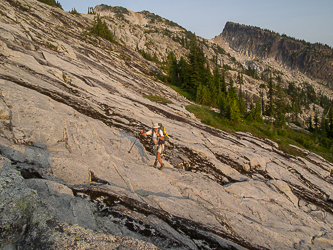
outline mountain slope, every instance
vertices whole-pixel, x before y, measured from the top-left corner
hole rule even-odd
[[[333,183],[329,174],[333,165],[317,155],[300,149],[304,157],[296,157],[286,154],[273,141],[256,138],[249,133],[228,134],[203,124],[184,108],[189,101],[155,78],[154,72],[159,66],[144,59],[133,47],[111,42],[90,34],[89,29],[93,24],[94,15],[77,16],[32,0],[0,1],[0,87],[1,91],[0,110],[1,117],[0,144],[1,155],[0,174],[0,248],[43,248],[105,248],[130,246],[134,249],[249,249],[328,248],[332,246],[332,228],[333,214],[332,203]],[[141,137],[136,141],[140,130],[150,130],[153,122],[163,122],[171,138],[170,146],[163,157],[166,167],[162,172],[153,167],[154,158],[149,138]],[[143,96],[152,94],[163,97],[173,102],[165,104],[153,102]],[[110,23],[118,24],[119,35],[127,33],[129,28],[119,21],[109,19]],[[134,142],[132,152],[128,152]]]
[[[228,42],[230,47],[241,54],[246,55],[252,58],[267,59],[269,58],[288,68],[295,71],[299,71],[316,80],[332,88],[333,88],[333,63],[333,51],[331,47],[318,44],[311,44],[304,41],[298,41],[270,31],[261,30],[260,28],[242,25],[234,23],[227,22],[220,36],[227,42]]]
[[[176,24],[157,15],[145,11],[137,13],[120,7],[115,7],[103,5],[99,5],[94,8],[94,13],[103,17],[110,27],[114,34],[116,39],[122,44],[142,54],[147,55],[157,63],[156,68],[163,68],[167,59],[169,52],[173,52],[178,60],[183,56],[186,60],[189,53],[189,44],[195,35]],[[262,97],[267,104],[269,97],[268,88],[261,88],[262,85],[268,85],[263,79],[255,79],[251,76],[247,76],[245,73],[249,66],[256,71],[258,75],[265,74],[267,78],[269,69],[273,74],[273,79],[274,85],[278,84],[276,79],[281,78],[284,88],[288,88],[288,83],[293,82],[298,87],[302,89],[306,88],[308,83],[313,87],[315,92],[318,96],[323,95],[333,100],[333,93],[332,89],[318,82],[318,79],[312,78],[306,75],[270,58],[253,58],[248,56],[246,50],[241,53],[235,51],[226,41],[221,34],[214,39],[208,40],[198,37],[196,39],[203,51],[207,59],[212,71],[218,66],[220,73],[225,75],[225,79],[227,83],[232,79],[237,84],[239,73],[244,74],[244,79],[242,88],[243,96],[247,96],[247,101],[248,108],[259,99]],[[315,117],[315,111],[304,106],[302,114],[298,114],[298,123],[305,127],[310,116]],[[316,106],[319,117],[322,117],[323,109],[318,103]],[[324,71],[320,71],[320,74],[330,77]],[[256,40],[254,44],[262,42]],[[250,38],[245,33],[244,37]],[[291,102],[290,96],[288,101]]]

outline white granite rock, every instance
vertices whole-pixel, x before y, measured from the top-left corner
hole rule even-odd
[[[184,109],[190,102],[162,83],[154,81],[147,75],[154,65],[144,60],[135,52],[126,47],[103,41],[97,46],[80,38],[81,28],[65,26],[56,13],[69,22],[80,22],[84,25],[91,25],[90,17],[76,17],[57,9],[52,16],[41,7],[34,10],[50,27],[40,25],[36,29],[29,21],[37,18],[26,12],[13,11],[6,0],[0,6],[9,12],[0,16],[0,52],[3,60],[0,66],[0,86],[1,92],[0,111],[4,114],[0,132],[0,146],[1,154],[11,160],[14,167],[22,171],[31,171],[45,180],[26,180],[39,191],[49,190],[54,196],[53,205],[59,200],[59,213],[70,200],[80,199],[71,195],[68,188],[79,190],[103,208],[102,212],[116,212],[127,218],[131,218],[155,229],[163,224],[169,230],[166,237],[170,242],[179,244],[179,249],[200,248],[199,240],[195,236],[195,232],[207,242],[230,247],[258,249],[289,249],[324,248],[331,245],[333,214],[332,203],[333,185],[328,176],[333,164],[312,153],[307,158],[284,155],[274,142],[257,138],[247,133],[228,134],[200,123],[194,116]],[[155,158],[150,143],[150,138],[139,136],[139,130],[149,131],[155,122],[162,122],[170,136],[170,147],[164,153],[163,160],[166,166],[162,171],[152,167]],[[100,216],[91,213],[88,221],[81,220],[82,225],[96,217],[94,228],[119,232],[111,226],[116,219],[108,214],[102,224]],[[172,101],[172,104],[159,104],[144,98],[146,94],[160,95]],[[25,20],[25,29],[31,29],[28,34],[12,20]],[[62,217],[58,214],[60,220],[76,222],[68,213]],[[122,236],[139,236],[131,230],[124,230]],[[21,3],[36,4],[34,0],[17,0]],[[86,211],[86,203],[80,203],[77,208]],[[12,114],[11,128],[8,124],[9,110]],[[48,38],[57,49],[47,45]],[[146,237],[141,235],[147,242],[156,236]],[[161,240],[157,243],[163,248],[167,248]],[[46,35],[43,39],[37,40],[41,33]],[[75,212],[75,206],[71,202],[71,208]],[[52,35],[47,31],[52,28]]]

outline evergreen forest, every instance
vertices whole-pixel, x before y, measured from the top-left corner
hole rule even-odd
[[[306,82],[297,87],[294,82],[283,83],[281,75],[268,69],[259,77],[256,71],[250,67],[238,71],[237,78],[227,77],[227,72],[232,68],[227,65],[219,65],[215,63],[215,67],[212,71],[209,62],[205,56],[200,42],[193,36],[189,44],[189,54],[177,60],[173,52],[170,52],[164,66],[167,76],[160,79],[191,100],[199,104],[187,107],[189,111],[194,113],[206,124],[231,132],[241,131],[250,132],[254,135],[263,138],[268,138],[278,143],[282,149],[291,154],[302,154],[288,144],[292,144],[302,148],[316,152],[332,162],[333,158],[333,101],[324,95],[316,93],[313,87]],[[257,100],[251,100],[242,89],[244,74],[256,79],[262,79],[266,84],[261,84],[261,98]],[[310,117],[304,126],[297,121],[298,115],[302,113],[306,109],[312,109],[315,115]],[[296,129],[289,127],[289,123],[297,125]],[[321,116],[318,110],[320,106],[323,110]],[[268,94],[264,100],[264,92]]]

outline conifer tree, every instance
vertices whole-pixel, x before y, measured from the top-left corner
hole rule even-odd
[[[222,85],[220,71],[218,66],[216,64],[214,71],[214,85],[217,92],[217,95],[221,94],[222,89]]]
[[[219,105],[220,109],[220,113],[221,117],[225,117],[227,112],[227,107],[228,107],[226,98],[226,94],[223,93],[221,97],[220,98],[220,102],[219,100],[220,106]]]
[[[172,51],[168,54],[167,61],[167,66],[168,78],[168,82],[172,84],[173,85],[179,86],[178,75],[178,67],[177,60],[175,56],[173,51]]]
[[[222,86],[221,77],[218,66],[216,65],[215,67],[213,77],[214,75],[214,84],[217,91],[218,96],[220,94],[222,90]]]
[[[232,78],[230,78],[229,81],[229,87],[228,96],[232,99],[237,99],[237,90],[234,86],[234,83]]]
[[[226,71],[222,70],[221,83],[222,84],[221,86],[221,90],[225,95],[227,92],[227,90],[225,78],[225,72]]]
[[[238,101],[239,109],[241,113],[241,114],[245,114],[246,110],[246,103],[244,101],[242,89],[242,85],[244,84],[243,79],[243,74],[239,73],[238,74],[237,78],[238,82],[239,86],[240,86],[239,88]]]
[[[328,136],[329,138],[333,138],[333,112],[332,107],[329,113],[329,123]]]
[[[264,108],[265,110],[265,102],[263,96],[264,98],[264,92],[262,91],[260,91],[261,102],[261,106],[262,114],[263,115],[265,111]]]
[[[108,40],[112,42],[114,41],[113,36],[113,35],[109,29],[105,21],[102,22],[102,21],[99,15],[96,15],[98,16],[94,18],[94,24],[92,29],[92,33],[103,38]]]
[[[178,64],[179,79],[180,87],[184,88],[185,83],[189,81],[189,66],[187,62],[186,61],[183,56],[182,56],[179,61]]]
[[[314,120],[314,127],[316,133],[319,129],[319,120],[318,113],[316,110]]]
[[[184,89],[193,96],[196,96],[197,89],[199,86],[201,82],[200,68],[199,61],[199,57],[198,52],[199,54],[199,48],[196,41],[196,40],[195,36],[191,41],[190,46],[190,52],[188,56],[189,58],[189,77],[188,81],[184,84]]]
[[[273,87],[273,83],[272,74],[270,74],[270,77],[268,82],[269,92],[269,114],[272,118],[273,117],[275,112],[274,108],[273,95],[274,97]]]
[[[222,81],[221,76],[219,70],[219,68],[216,64],[213,74],[213,78],[212,103],[213,106],[218,107],[220,106],[220,100],[222,96]]]
[[[282,112],[277,112],[275,119],[275,126],[279,128],[283,128],[285,126],[286,122],[285,114]]]
[[[274,112],[275,116],[275,121],[276,119],[275,125],[281,128],[284,126],[286,121],[285,114],[287,111],[287,100],[286,102],[287,97],[285,91],[283,90],[282,83],[282,79],[280,78],[278,78],[278,82],[276,88],[274,102],[274,107],[276,111]]]
[[[229,106],[227,110],[227,118],[232,121],[237,122],[241,121],[240,120],[240,111],[238,105],[238,103],[236,99],[229,99],[228,102],[229,102]]]
[[[188,56],[189,60],[189,67],[188,65],[189,72],[188,81],[186,81],[184,85],[184,89],[195,99],[197,94],[197,90],[200,84],[204,85],[208,85],[210,80],[211,80],[211,73],[208,74],[208,70],[210,70],[206,67],[207,61],[207,60],[203,52],[203,50],[199,45],[198,47],[197,41],[195,35],[194,35],[191,41],[190,48],[190,52]]]
[[[308,130],[311,132],[315,131],[314,130],[312,120],[312,116],[310,116],[308,120]]]
[[[202,84],[199,84],[199,87],[197,88],[196,97],[196,102],[200,104],[202,104],[203,88]]]
[[[329,129],[327,120],[324,114],[323,113],[321,120],[320,129],[321,133],[321,137],[327,137],[327,132]]]
[[[257,100],[255,107],[254,106],[251,110],[251,113],[248,115],[246,119],[250,121],[259,122],[263,122],[262,115],[261,104],[261,100],[259,100],[261,99]]]
[[[206,105],[210,105],[211,103],[211,96],[208,87],[204,85],[200,84],[197,90],[197,94],[196,101],[200,104]]]
[[[227,94],[222,96],[220,109],[221,111],[221,115],[226,117],[230,120],[235,122],[239,122],[240,120],[240,112],[238,99],[237,94],[237,89],[234,87],[232,78],[230,78],[229,85],[229,90]]]
[[[239,87],[240,85],[239,90],[239,99],[243,99],[242,87],[243,83],[243,75],[240,73],[238,73],[237,79],[238,81]]]

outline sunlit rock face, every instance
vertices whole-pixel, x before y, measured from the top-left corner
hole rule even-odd
[[[2,157],[0,163],[0,248],[27,246],[32,250],[44,245],[53,248],[85,248],[108,249],[124,246],[140,249],[327,249],[333,246],[333,210],[332,206],[333,182],[329,174],[333,165],[311,152],[303,151],[303,157],[295,157],[285,153],[273,142],[254,137],[249,133],[230,134],[204,125],[183,107],[191,103],[151,76],[153,65],[131,49],[85,34],[87,26],[92,25],[93,18],[87,15],[76,16],[31,0],[5,1],[0,2],[0,91],[0,148]],[[149,131],[155,122],[162,122],[171,138],[163,158],[166,167],[161,171],[152,167],[155,158],[148,137],[139,137],[139,130]],[[158,95],[171,100],[171,104],[154,103],[142,96],[149,94]]]
[[[333,87],[333,77],[331,73],[333,69],[332,59],[333,51],[329,46],[318,44],[311,44],[304,41],[296,41],[295,39],[291,39],[284,35],[281,36],[273,32],[260,29],[256,27],[252,27],[229,22],[228,22],[220,35],[222,39],[228,43],[231,48],[240,53],[254,59],[270,59],[285,67],[295,71],[299,71],[304,74],[323,83],[328,86]]]

